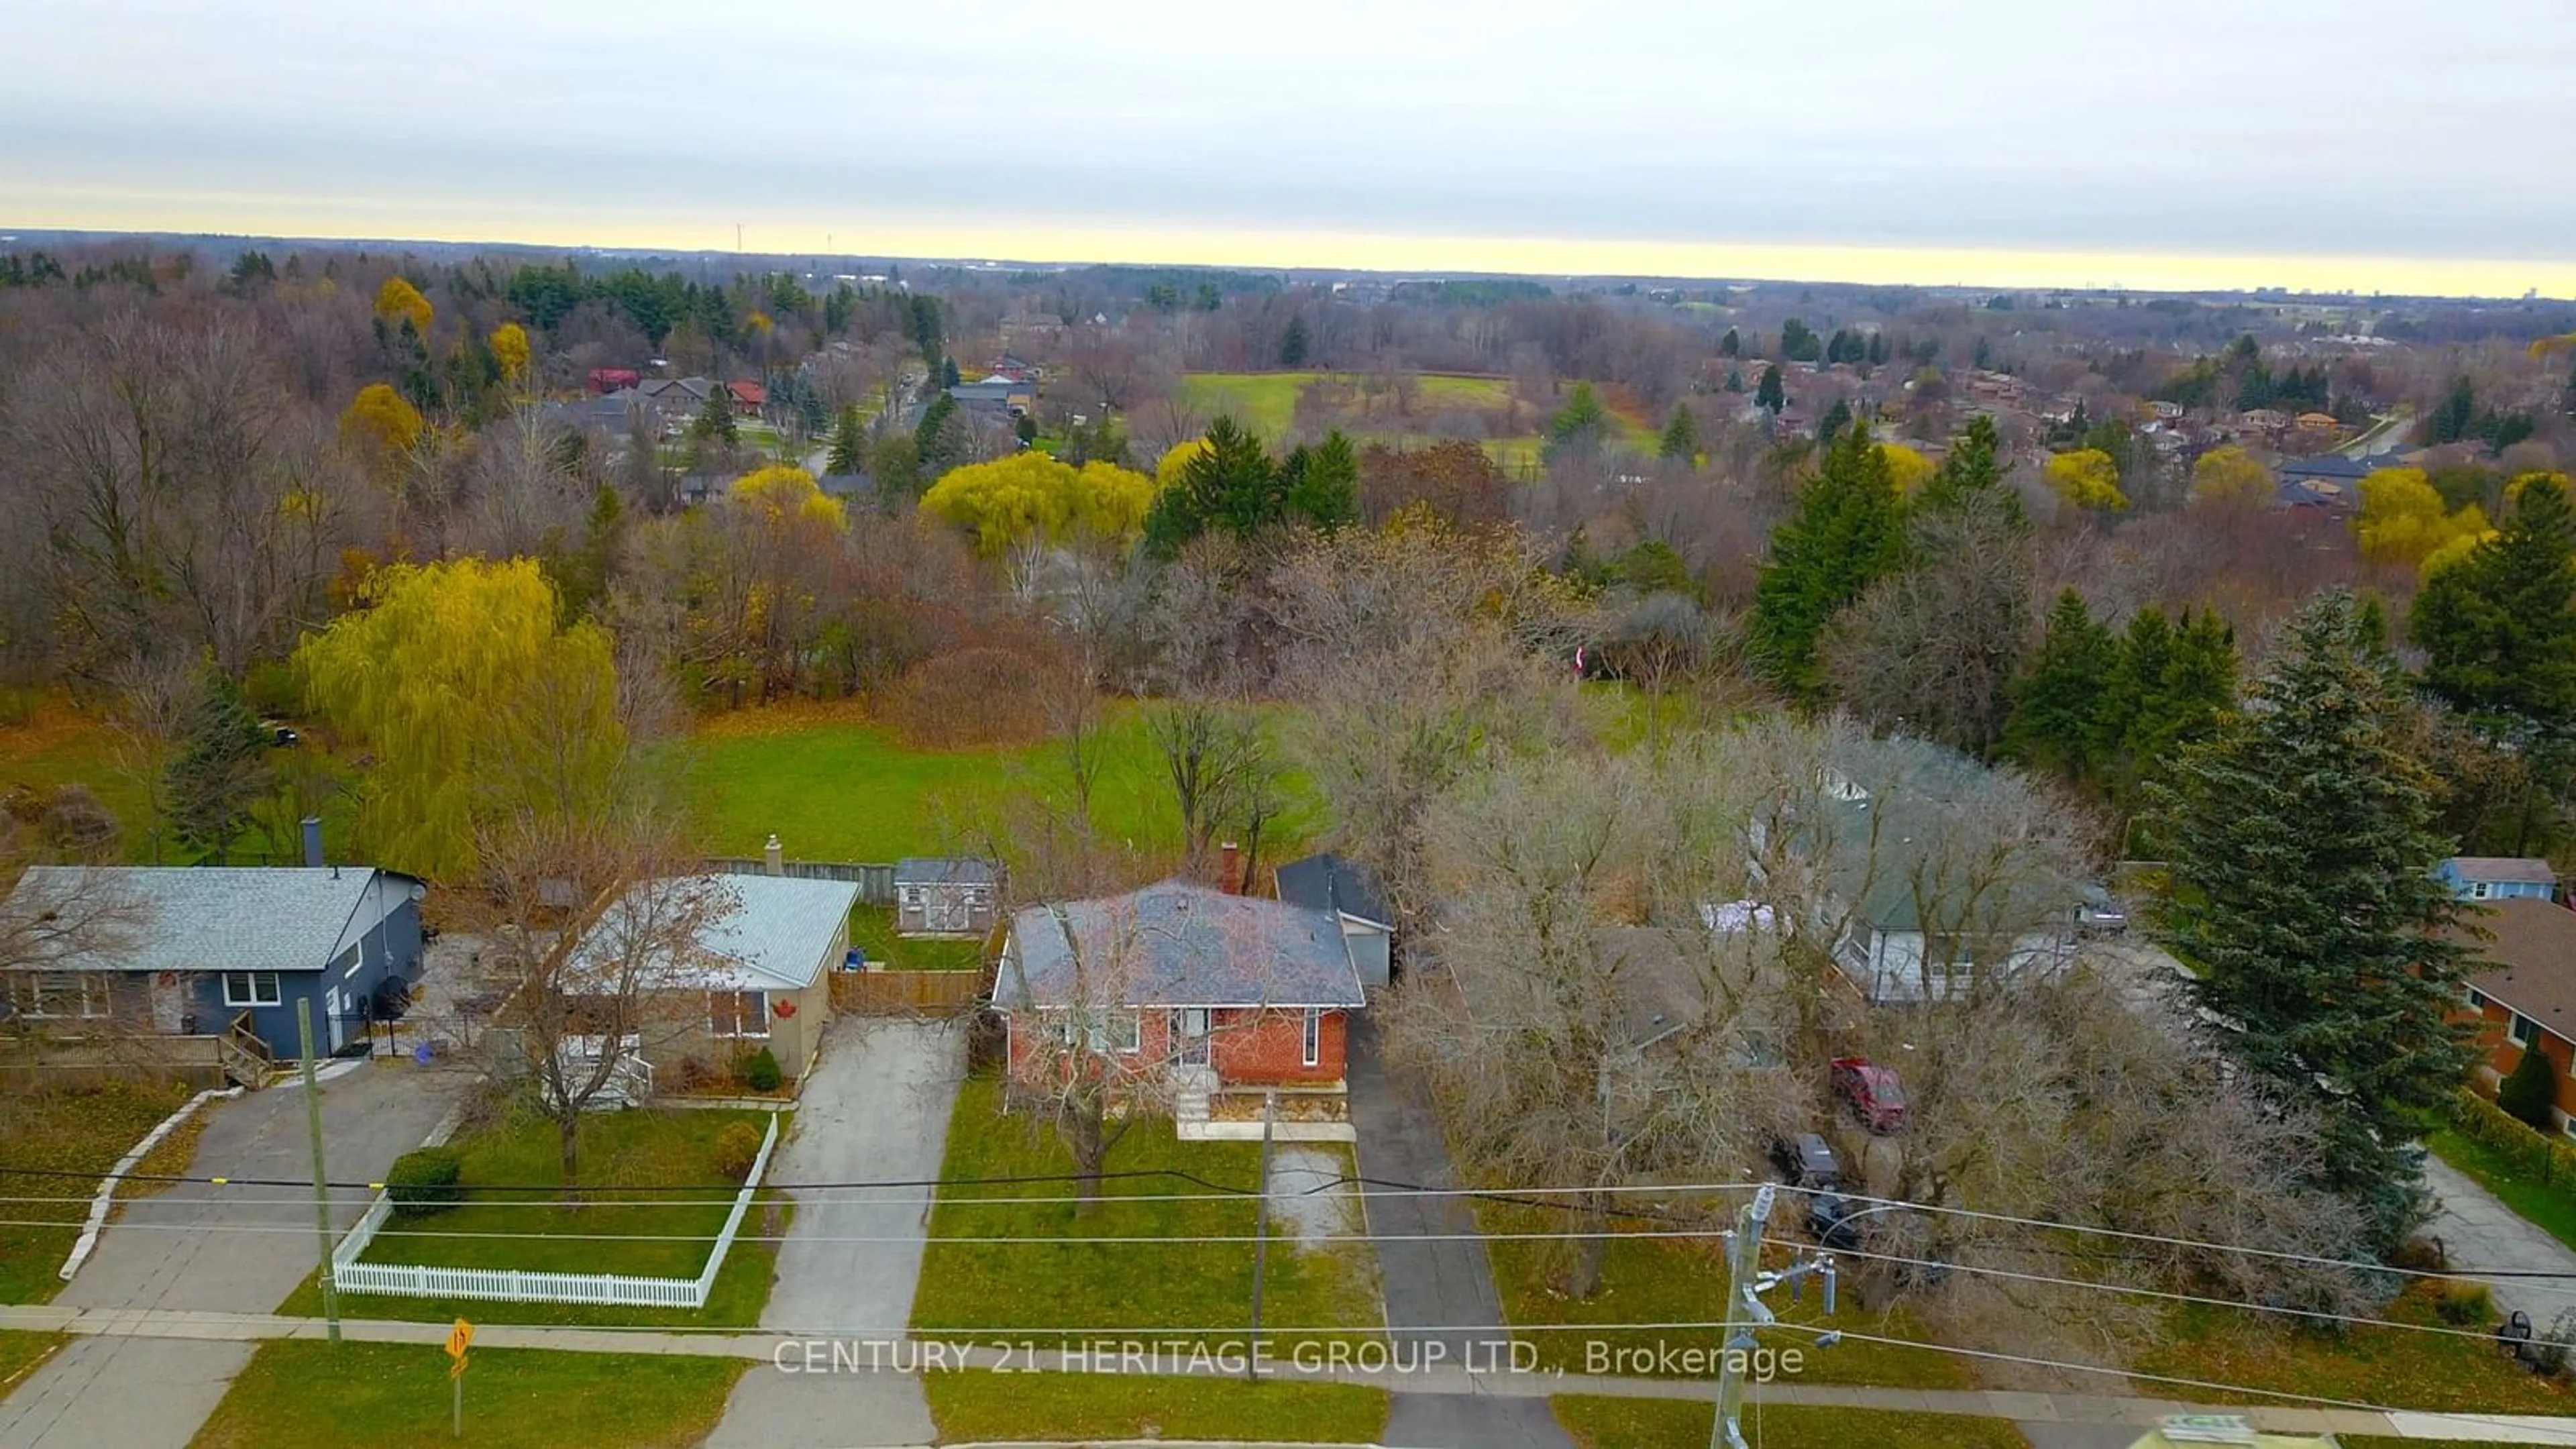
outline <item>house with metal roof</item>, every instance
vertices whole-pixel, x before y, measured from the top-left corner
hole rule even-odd
[[[666,1009],[655,1014],[662,1027],[638,1043],[643,1056],[658,1074],[692,1061],[722,1070],[766,1047],[791,1080],[811,1067],[832,1012],[828,975],[847,961],[849,917],[860,893],[857,882],[720,872],[706,876],[641,883],[628,893],[702,889],[712,897],[688,958],[656,968],[651,985]],[[621,922],[654,919],[649,903],[626,908],[614,901],[593,914],[583,937],[572,949],[567,973],[577,980],[588,962],[606,971],[618,959]]]
[[[16,968],[0,972],[0,997],[13,1017],[58,1037],[114,1034],[228,1038],[235,1049],[224,1065],[237,1079],[260,1079],[268,1061],[299,1053],[298,1005],[311,1011],[316,1052],[331,1054],[364,1045],[370,1024],[401,1016],[423,963],[420,879],[369,867],[38,867],[27,869],[0,910],[0,932],[41,940],[46,920],[84,915],[92,924]]]
[[[1351,1140],[1346,1093],[1347,1020],[1367,999],[1341,920],[1329,911],[1230,893],[1174,878],[1119,896],[1030,906],[1013,916],[995,983],[994,1001],[1007,1020],[1010,1070],[1025,1083],[1067,1070],[1111,1070],[1132,1078],[1139,1093],[1167,1093],[1183,1139],[1258,1138],[1270,1113],[1278,1136],[1294,1140]]]

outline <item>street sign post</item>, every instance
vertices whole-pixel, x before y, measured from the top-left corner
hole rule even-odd
[[[452,1434],[458,1438],[462,1438],[462,1378],[468,1363],[467,1353],[473,1338],[473,1325],[460,1318],[455,1323],[445,1345],[445,1350],[451,1360],[452,1412]]]

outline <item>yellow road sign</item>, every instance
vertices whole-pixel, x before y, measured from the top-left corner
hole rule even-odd
[[[455,1324],[446,1342],[445,1352],[461,1366],[472,1340],[475,1329],[469,1322],[459,1318]]]
[[[451,1364],[451,1379],[460,1379],[470,1360],[462,1355],[458,1355]]]

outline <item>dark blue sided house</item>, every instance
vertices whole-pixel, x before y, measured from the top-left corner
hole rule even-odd
[[[53,941],[53,950],[19,951],[20,963],[0,972],[0,997],[17,1023],[63,1037],[104,1031],[255,1038],[259,1053],[283,1062],[298,1052],[297,1003],[310,1000],[317,1053],[332,1053],[365,1039],[368,1022],[397,1016],[421,970],[423,939],[419,908],[424,886],[414,877],[369,867],[30,867],[0,910],[0,927],[13,940]]]

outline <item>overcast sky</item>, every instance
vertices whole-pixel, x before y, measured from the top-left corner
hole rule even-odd
[[[1916,270],[1925,282],[2017,271],[2135,285],[2213,268],[2240,282],[2576,292],[2576,2],[2558,0],[1592,0],[1592,4],[1330,0],[1257,7],[1127,0],[711,4],[704,0],[437,0],[399,8],[299,0],[78,0],[13,15],[0,120],[0,226],[87,226],[692,247],[809,250],[1322,264],[1655,271],[1655,260],[1797,266],[1813,276]]]

